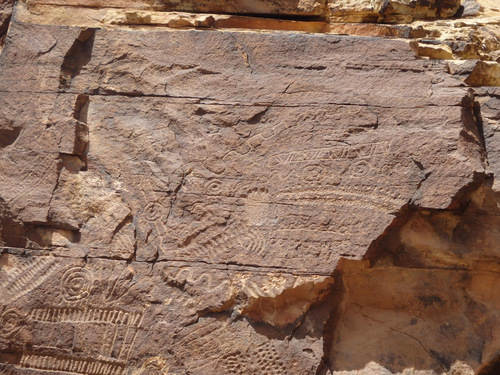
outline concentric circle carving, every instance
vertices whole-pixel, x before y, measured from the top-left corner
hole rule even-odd
[[[16,311],[11,309],[4,312],[0,318],[0,334],[6,337],[10,336],[17,332],[21,327],[23,317]]]
[[[81,300],[86,298],[89,296],[93,281],[91,272],[89,270],[82,268],[71,268],[64,273],[62,280],[62,290],[64,299],[72,302]]]
[[[162,208],[160,204],[156,202],[152,202],[147,205],[144,209],[144,216],[146,220],[151,221],[155,221],[159,219],[162,215]]]
[[[367,161],[363,160],[356,162],[350,167],[350,171],[354,177],[361,177],[367,175],[370,171],[370,165]]]

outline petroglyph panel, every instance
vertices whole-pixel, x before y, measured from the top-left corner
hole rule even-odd
[[[214,319],[203,319],[196,324],[181,331],[176,337],[181,344],[180,354],[184,351],[196,353],[196,357],[189,358],[186,362],[195,375],[214,371],[225,375],[234,374],[272,374],[309,373],[312,369],[309,362],[300,350],[306,348],[294,345],[286,346],[276,340],[260,340],[256,337],[252,337],[252,343],[247,342],[249,338],[243,324],[236,323],[234,328]],[[225,342],[224,337],[233,337],[230,344]],[[289,361],[294,356],[298,356],[302,361]],[[232,336],[236,333],[235,329],[242,329],[241,335]],[[214,340],[215,336],[220,339]]]
[[[333,273],[341,256],[360,260],[373,240],[393,221],[396,213],[409,204],[446,209],[455,193],[474,179],[474,173],[483,171],[480,152],[460,135],[471,104],[470,94],[453,78],[443,75],[444,65],[416,59],[407,44],[393,40],[378,44],[375,52],[369,39],[278,34],[201,33],[152,32],[148,35],[122,30],[83,31],[75,27],[63,35],[46,26],[29,25],[30,32],[43,35],[53,42],[43,51],[15,55],[5,54],[4,90],[10,92],[15,85],[9,84],[8,69],[17,67],[20,60],[27,73],[22,91],[36,91],[37,102],[43,103],[43,124],[51,131],[44,133],[45,153],[23,169],[27,177],[4,194],[7,207],[22,211],[25,207],[14,204],[19,195],[28,195],[32,185],[43,185],[55,198],[41,204],[39,222],[67,231],[44,243],[31,236],[29,246],[69,248],[71,255],[145,261],[176,260],[278,267],[298,271]],[[52,149],[62,142],[60,133],[69,134],[66,127],[54,125],[75,122],[89,131],[80,148],[86,156],[74,155],[71,164]],[[61,69],[78,57],[81,61],[69,87],[55,96],[60,87]],[[15,160],[26,158],[19,147],[5,151],[6,177],[16,178]],[[51,72],[43,86],[36,77],[30,78],[39,57]],[[24,120],[10,119],[17,126],[32,129],[27,123],[28,115],[15,106],[14,99],[4,99]],[[12,30],[12,39],[22,45],[31,45],[30,34]],[[313,55],[322,69],[306,69]],[[357,68],[362,63],[373,68],[369,74]],[[37,227],[33,230],[46,234],[55,230]],[[358,47],[367,52],[361,62]],[[157,51],[173,51],[157,58]],[[45,108],[52,99],[55,108]],[[206,44],[211,52],[201,53]],[[19,139],[26,143],[23,130]],[[55,112],[55,119],[44,113]]]
[[[89,259],[86,263],[59,259],[58,270],[44,280],[39,286],[54,291],[48,295],[36,295],[13,308],[0,307],[0,363],[20,371],[49,371],[76,374],[126,374],[137,369],[185,372],[196,374],[217,371],[230,374],[231,356],[222,362],[220,353],[230,353],[233,349],[229,343],[237,331],[242,337],[238,344],[244,356],[249,373],[256,374],[263,370],[278,374],[286,361],[281,357],[294,358],[300,355],[279,340],[270,346],[270,354],[263,354],[249,343],[259,339],[259,347],[267,347],[267,342],[244,319],[259,319],[253,309],[256,305],[267,306],[266,322],[277,327],[286,326],[291,333],[312,305],[322,299],[333,279],[327,276],[296,276],[271,269],[264,273],[255,274],[239,266],[215,268],[179,262],[159,262],[153,266],[146,263],[127,264],[109,260]],[[187,362],[178,360],[193,349],[201,354]],[[241,323],[235,329],[225,319],[226,313]],[[151,336],[161,336],[161,345],[151,348]],[[289,320],[272,320],[284,310]],[[318,361],[305,355],[301,366]],[[215,339],[222,336],[226,338],[223,345],[214,345]],[[206,313],[217,317],[196,322]],[[275,298],[284,302],[273,305],[267,301]],[[20,262],[24,257],[8,254]]]
[[[56,272],[59,267],[57,260],[53,257],[34,257],[22,258],[6,255],[2,255],[4,263],[0,270],[0,284],[2,292],[2,304],[7,305],[23,297],[39,286],[48,278]]]
[[[30,318],[35,321],[54,322],[88,323],[101,323],[119,325],[129,326],[138,328],[142,319],[142,312],[135,313],[119,310],[91,308],[52,307],[48,307],[44,308],[31,310]]]
[[[24,368],[46,371],[56,371],[76,374],[97,375],[106,375],[110,374],[117,375],[121,375],[125,374],[125,367],[123,364],[104,361],[99,361],[70,358],[64,358],[54,357],[32,354],[27,354],[22,357],[20,365]]]
[[[111,98],[96,97],[90,103],[88,121],[92,142],[98,155],[119,147],[129,147],[132,154],[122,161],[119,169],[105,159],[101,161],[111,175],[120,174],[122,183],[131,194],[129,204],[140,217],[138,232],[148,233],[150,244],[138,243],[137,255],[146,254],[151,243],[155,244],[154,256],[160,259],[193,260],[215,263],[234,262],[242,264],[284,266],[297,269],[309,264],[317,271],[317,255],[326,256],[328,260],[319,267],[326,272],[332,271],[340,255],[358,259],[369,246],[372,236],[365,234],[383,231],[401,208],[410,203],[425,177],[417,159],[439,146],[440,141],[428,142],[412,126],[404,127],[385,123],[383,109],[356,107],[358,111],[338,105],[317,105],[318,116],[311,116],[311,107],[279,108],[265,107],[245,121],[230,123],[230,119],[245,118],[250,110],[245,106],[216,104],[209,107],[188,103],[180,105],[169,99],[128,99],[118,102]],[[160,177],[146,191],[144,183],[137,187],[136,181],[149,178],[152,170]],[[428,169],[441,168],[448,160],[438,155]],[[132,143],[144,139],[150,146],[140,150],[134,149]],[[458,121],[459,112],[451,113],[448,122]],[[146,201],[139,198],[147,195],[159,198]],[[161,119],[151,116],[155,112],[162,111]],[[162,154],[155,155],[155,149],[163,149]],[[162,190],[166,198],[157,197]]]
[[[458,78],[449,75],[443,62],[418,60],[406,41],[322,35],[188,31],[97,29],[37,25],[14,21],[0,59],[0,137],[0,201],[0,372],[13,375],[60,374],[122,375],[317,374],[324,359],[332,314],[344,285],[334,278],[340,258],[363,259],[370,248],[409,207],[436,210],[455,208],[453,198],[484,178],[484,164],[471,95]]]

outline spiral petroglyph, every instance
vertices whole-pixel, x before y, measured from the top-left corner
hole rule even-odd
[[[19,312],[13,309],[9,309],[3,313],[0,317],[0,335],[6,337],[13,336],[17,332],[18,332],[22,325],[23,317]]]
[[[64,299],[70,302],[74,302],[79,301],[88,297],[92,288],[93,280],[92,273],[88,270],[84,268],[71,268],[64,273],[61,280],[61,288]]]

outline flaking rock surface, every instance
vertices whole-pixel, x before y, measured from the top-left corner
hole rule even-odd
[[[262,24],[307,30],[307,20],[252,18],[254,14],[309,17],[314,29],[322,23],[369,35],[381,25],[334,24],[335,6],[317,1],[196,2],[38,1],[17,3],[0,62],[0,373],[16,375],[53,374],[199,374],[343,374],[495,374],[498,369],[498,298],[494,292],[499,272],[498,189],[493,176],[500,170],[497,138],[500,107],[495,61],[442,61],[435,53],[457,57],[453,49],[443,41],[393,39],[368,36],[229,30],[219,25]],[[460,3],[438,2],[412,4],[389,2],[364,19],[362,5],[353,5],[361,21],[409,22],[415,18],[452,17]],[[352,21],[350,11],[344,9],[342,21]],[[228,17],[228,13],[244,13],[246,18]],[[390,32],[401,32],[397,26],[386,26]],[[76,18],[67,8],[83,12]],[[444,45],[429,52],[427,46]]]

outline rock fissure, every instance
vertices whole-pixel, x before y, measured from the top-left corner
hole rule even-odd
[[[75,40],[71,47],[65,55],[61,67],[59,91],[64,92],[68,90],[71,86],[71,82],[91,60],[95,34],[95,29],[86,29],[81,31],[77,38]],[[53,49],[55,45],[50,48]]]

